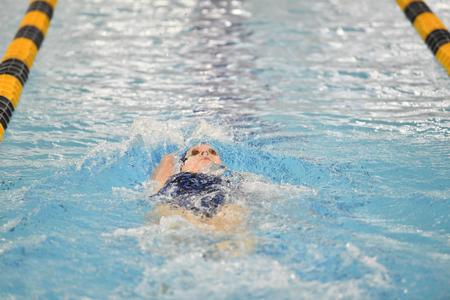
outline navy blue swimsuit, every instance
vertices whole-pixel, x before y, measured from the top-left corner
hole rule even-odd
[[[225,203],[226,199],[223,187],[227,182],[220,177],[201,173],[182,172],[171,176],[157,195],[169,196],[165,202],[176,207],[184,208],[190,210],[195,214],[207,217],[211,217],[216,214],[221,205]]]

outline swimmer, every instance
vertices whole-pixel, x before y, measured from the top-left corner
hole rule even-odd
[[[184,155],[180,161],[180,167],[177,168],[176,157],[172,154],[165,155],[158,166],[153,173],[152,178],[158,185],[158,192],[155,196],[160,196],[164,198],[163,204],[157,205],[153,213],[161,217],[176,215],[182,216],[190,222],[200,227],[219,231],[232,232],[238,232],[242,231],[243,221],[247,211],[240,205],[231,203],[229,196],[225,190],[230,181],[223,176],[215,175],[218,170],[224,169],[220,156],[216,150],[209,144],[199,144],[189,149]]]

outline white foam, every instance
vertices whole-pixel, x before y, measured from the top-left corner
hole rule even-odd
[[[199,122],[189,122],[181,120],[173,121],[164,121],[148,118],[137,118],[133,123],[128,134],[128,138],[121,142],[101,142],[96,146],[83,158],[76,165],[78,172],[82,167],[91,170],[106,167],[115,162],[109,158],[116,156],[121,157],[133,146],[142,144],[142,148],[150,153],[151,149],[161,145],[165,147],[169,145],[174,145],[178,147],[178,150],[184,149],[186,146],[190,146],[194,142],[211,139],[219,140],[225,142],[229,142],[233,140],[232,130],[225,125],[216,125],[208,123],[203,120]]]
[[[34,236],[24,237],[18,238],[14,240],[0,239],[0,255],[2,255],[15,248],[20,247],[27,248],[31,248],[42,243],[47,239],[47,235],[32,235]]]
[[[387,249],[399,251],[403,251],[410,250],[414,248],[412,244],[394,239],[383,235],[372,233],[354,233],[353,235],[358,238],[362,240],[366,243],[367,246],[377,246],[382,245]]]
[[[118,229],[110,234],[103,234],[104,237],[112,239],[126,237],[131,237],[136,239],[141,250],[145,252],[149,252],[168,257],[176,257],[179,253],[180,246],[186,252],[192,252],[201,251],[201,248],[210,243],[209,235],[205,232],[200,230],[180,216],[171,216],[169,217],[163,217],[158,220],[159,224],[155,223],[148,223],[142,226],[136,228],[122,229]]]
[[[417,235],[422,237],[427,238],[433,239],[444,243],[450,246],[450,234],[446,233],[438,233],[421,229],[416,227],[412,225],[398,224],[393,221],[385,219],[376,219],[372,217],[368,217],[366,218],[362,218],[359,220],[380,227],[393,233],[400,233]]]
[[[359,260],[364,264],[369,267],[375,270],[383,273],[387,273],[388,272],[386,268],[381,264],[377,261],[376,257],[370,257],[363,254],[362,254],[360,249],[354,245],[350,243],[346,243],[346,248],[349,254],[354,258]]]
[[[14,246],[13,242],[10,241],[5,239],[6,238],[1,238],[0,241],[0,256],[9,251]]]
[[[450,263],[450,254],[446,253],[435,252],[431,252],[427,254],[434,259],[438,260],[442,263]]]
[[[163,121],[146,118],[138,118],[133,123],[130,134],[134,136],[138,135],[142,137],[146,144],[151,146],[160,145],[173,144],[177,145],[181,148],[191,144],[194,141],[198,141],[208,139],[213,139],[225,142],[229,142],[233,141],[232,129],[223,124],[212,124],[202,120],[195,122],[190,122],[183,120],[171,121]]]
[[[21,217],[17,217],[17,218],[12,219],[8,221],[4,224],[0,226],[0,232],[6,232],[12,229],[18,225],[21,221],[22,219]]]
[[[76,163],[77,172],[84,168],[91,171],[97,168],[103,168],[108,166],[114,162],[108,159],[112,157],[116,152],[121,157],[129,147],[130,139],[122,143],[111,143],[104,141],[101,142],[88,152],[88,154],[82,159]]]
[[[233,141],[233,136],[231,133],[231,128],[229,128],[224,124],[218,125],[214,125],[210,124],[203,120],[202,119],[194,129],[190,136],[187,140],[188,143],[193,140],[202,140],[206,138],[214,139],[226,142],[230,142]]]
[[[165,145],[169,144],[183,145],[185,142],[185,138],[182,131],[183,128],[188,125],[185,121],[165,121],[165,122],[153,119],[147,118],[137,118],[134,122],[131,128],[130,135],[131,138],[138,136],[142,137],[143,140],[147,146]]]
[[[314,189],[304,186],[300,186],[288,184],[277,184],[269,181],[263,177],[255,174],[249,173],[241,173],[243,180],[241,186],[244,192],[253,195],[256,199],[265,198],[269,198],[273,200],[278,199],[278,200],[282,199],[286,200],[292,197],[307,193],[315,195],[317,193]]]
[[[342,254],[345,263],[350,265],[356,261],[367,267],[368,271],[360,278],[322,282],[317,280],[306,280],[301,278],[293,271],[292,266],[283,264],[275,258],[251,252],[246,252],[236,256],[221,256],[217,257],[205,255],[211,251],[213,245],[224,238],[233,238],[200,230],[181,217],[163,217],[159,224],[146,224],[137,228],[117,229],[111,234],[105,234],[104,237],[114,239],[126,237],[131,237],[137,239],[140,250],[144,252],[164,257],[164,264],[146,265],[139,284],[133,288],[133,292],[143,297],[173,299],[200,299],[205,298],[226,299],[238,294],[243,290],[252,295],[266,295],[288,299],[360,299],[368,297],[368,288],[390,288],[391,286],[387,268],[379,262],[376,257],[367,256],[356,246],[350,243],[346,245],[346,252]],[[120,293],[124,287],[118,287],[116,292]],[[316,258],[320,260],[321,254],[317,253]],[[314,248],[310,251],[317,252]]]
[[[145,296],[151,295],[156,298],[163,297],[169,299],[200,299],[204,298],[227,299],[244,291],[251,295],[271,296],[276,298],[287,299],[360,299],[367,298],[366,282],[375,278],[369,276],[362,279],[355,279],[326,282],[302,280],[288,267],[269,257],[258,255],[249,255],[237,258],[221,260],[206,260],[198,253],[181,253],[176,258],[169,260],[162,266],[146,266],[142,279],[135,291],[140,295]]]
[[[347,243],[346,246],[347,252],[353,260],[357,260],[374,271],[371,273],[367,273],[364,277],[366,278],[366,282],[372,286],[383,287],[390,287],[390,280],[387,269],[385,266],[378,262],[376,257],[370,257],[362,253],[360,249],[351,243]]]
[[[151,195],[146,191],[150,191],[150,188],[144,188],[144,190],[134,188],[118,187],[112,187],[112,191],[113,195],[125,201],[133,201],[140,200],[147,197]]]

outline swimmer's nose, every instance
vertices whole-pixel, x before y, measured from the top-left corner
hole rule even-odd
[[[207,151],[202,151],[201,154],[203,156],[208,156],[209,154],[209,152]]]

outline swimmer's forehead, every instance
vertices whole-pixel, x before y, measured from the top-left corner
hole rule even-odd
[[[215,148],[208,144],[199,144],[195,146],[194,146],[189,149],[189,151],[197,150],[206,149],[213,149]]]
[[[209,144],[198,144],[198,145],[191,147],[187,152],[186,151],[184,156],[193,154],[193,152],[197,152],[208,151],[213,154],[215,155],[219,155],[215,148],[213,147]]]

